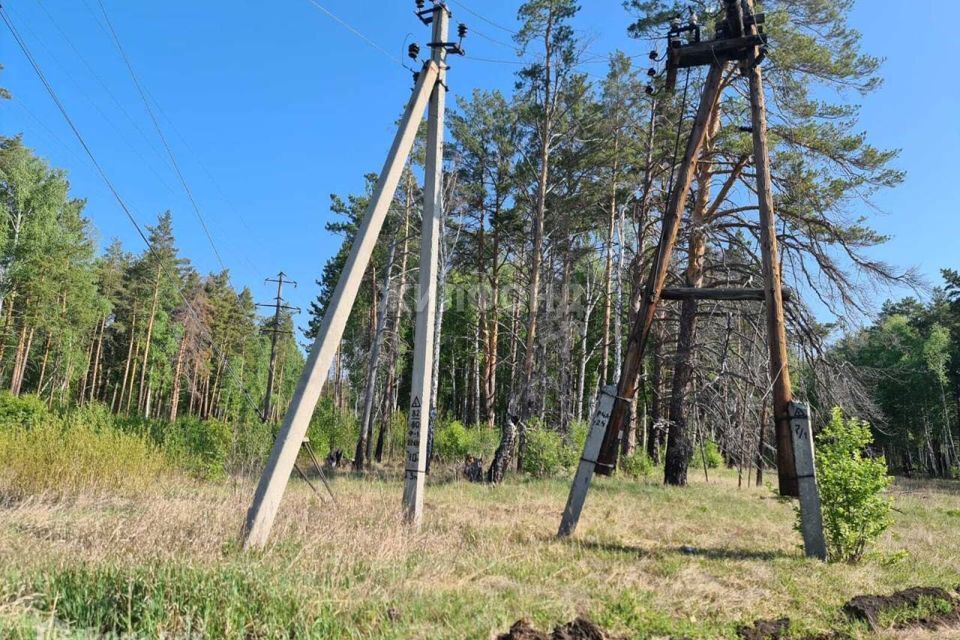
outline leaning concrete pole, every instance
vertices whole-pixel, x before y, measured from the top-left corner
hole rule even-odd
[[[422,70],[379,178],[375,191],[358,232],[338,283],[332,295],[321,325],[267,464],[260,479],[244,528],[244,549],[259,548],[266,544],[283,494],[328,372],[344,331],[372,253],[410,152],[429,97],[438,77],[439,67],[435,61],[428,61]]]
[[[416,316],[415,342],[406,454],[403,500],[404,516],[407,522],[419,527],[422,517],[431,403],[435,318],[437,302],[438,259],[440,230],[443,214],[442,171],[445,98],[445,70],[446,48],[438,43],[446,43],[450,13],[443,4],[437,4],[433,13],[432,62],[439,70],[438,80],[434,85],[429,108],[425,174],[424,205]]]

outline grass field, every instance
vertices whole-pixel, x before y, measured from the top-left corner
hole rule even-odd
[[[896,522],[864,563],[856,566],[823,564],[802,559],[791,505],[777,500],[769,488],[737,489],[735,477],[722,473],[684,489],[667,488],[654,481],[602,480],[595,483],[575,540],[561,543],[554,536],[568,487],[566,480],[512,480],[497,489],[436,478],[427,491],[425,524],[419,533],[406,529],[399,518],[400,482],[342,477],[333,480],[338,505],[321,504],[301,481],[290,484],[269,549],[254,555],[238,550],[237,536],[252,489],[251,481],[204,484],[181,480],[164,483],[138,498],[90,495],[58,500],[30,499],[7,505],[0,511],[0,627],[3,637],[35,637],[39,629],[51,637],[89,637],[108,632],[133,632],[133,636],[368,638],[489,638],[523,616],[548,629],[582,614],[627,637],[734,638],[736,626],[760,618],[791,617],[797,634],[843,628],[855,637],[876,637],[846,621],[839,608],[855,594],[888,592],[915,585],[955,588],[960,582],[960,483],[898,481],[894,488]],[[881,637],[946,638],[952,631],[881,633]]]

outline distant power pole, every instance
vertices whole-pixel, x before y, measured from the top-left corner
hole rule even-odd
[[[298,282],[286,279],[286,274],[281,271],[276,279],[269,278],[264,281],[277,283],[277,293],[273,303],[256,303],[260,307],[271,307],[275,309],[274,318],[274,324],[272,328],[265,328],[260,331],[271,335],[271,348],[266,391],[263,403],[262,418],[264,422],[269,421],[271,413],[271,404],[275,381],[278,339],[280,334],[292,334],[292,332],[282,330],[280,326],[281,311],[289,311],[300,314],[301,309],[297,307],[292,307],[285,304],[282,296],[284,284],[289,284],[296,288]]]

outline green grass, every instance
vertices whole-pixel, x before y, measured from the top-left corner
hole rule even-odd
[[[890,592],[914,585],[954,588],[960,581],[960,531],[952,511],[960,509],[960,487],[951,483],[912,483],[895,485],[896,522],[861,565],[824,564],[803,559],[790,505],[774,498],[769,488],[737,490],[735,476],[723,470],[684,489],[663,487],[654,476],[646,480],[600,479],[593,487],[576,537],[566,542],[554,538],[568,485],[565,479],[535,480],[513,478],[502,487],[490,488],[437,477],[428,487],[425,522],[420,532],[408,530],[400,520],[400,481],[339,477],[333,482],[339,505],[322,504],[300,481],[291,483],[268,549],[247,555],[238,550],[237,534],[253,489],[250,480],[214,484],[183,480],[161,485],[144,497],[79,496],[69,502],[27,501],[7,506],[0,515],[0,636],[32,637],[37,624],[51,627],[67,637],[80,632],[230,638],[490,638],[523,616],[546,629],[582,614],[627,637],[733,638],[736,626],[761,618],[791,617],[797,634],[843,628],[857,637],[872,637],[865,627],[847,624],[839,610],[852,595]]]

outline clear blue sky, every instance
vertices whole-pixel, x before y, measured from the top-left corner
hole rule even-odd
[[[413,17],[413,0],[321,0],[322,4],[388,52],[375,49],[306,0],[125,2],[102,0],[141,80],[161,110],[161,123],[201,207],[236,286],[249,285],[259,300],[271,299],[262,279],[282,269],[302,284],[289,298],[304,309],[317,292],[314,280],[341,240],[325,232],[330,194],[360,191],[364,172],[378,171],[411,86],[410,74],[398,65],[409,38],[425,43],[429,32]],[[874,255],[896,264],[916,266],[934,282],[940,267],[957,267],[957,178],[953,156],[960,147],[957,76],[960,47],[955,31],[960,20],[960,4],[954,0],[860,0],[852,20],[863,33],[865,51],[886,58],[884,87],[864,100],[862,123],[876,145],[903,149],[897,165],[909,173],[906,185],[875,198],[882,214],[867,209],[875,227],[894,238]],[[159,211],[172,209],[180,248],[202,272],[219,266],[159,141],[151,121],[107,32],[96,0],[22,0],[4,5],[103,165],[142,223],[150,223]],[[12,91],[14,100],[0,104],[0,134],[23,132],[27,144],[70,174],[74,195],[89,198],[87,213],[97,227],[102,245],[119,236],[130,250],[142,250],[142,243],[97,175],[4,27],[0,36],[0,85]],[[517,66],[483,60],[515,60],[509,42],[519,0],[460,0],[451,4],[455,22],[465,21],[473,30],[465,45],[472,57],[454,60],[448,83],[456,96],[478,88],[511,90]],[[582,68],[600,77],[605,69],[600,57],[617,47],[635,56],[650,48],[625,36],[629,17],[618,0],[586,0],[576,23],[596,60]],[[467,12],[464,7],[480,12],[495,25]]]

